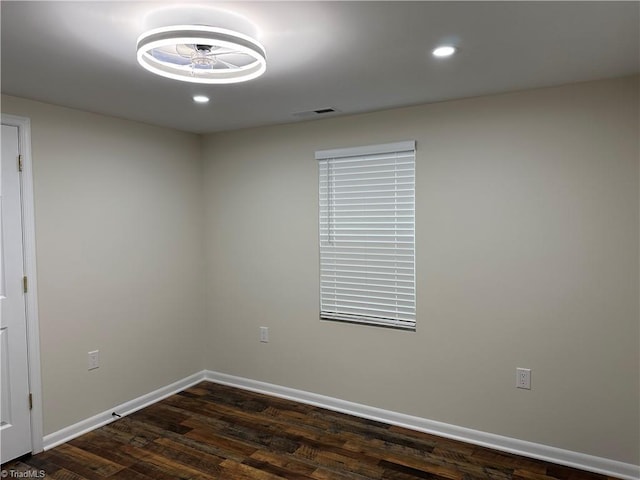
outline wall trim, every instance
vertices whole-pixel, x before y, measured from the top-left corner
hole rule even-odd
[[[213,382],[303,403],[355,416],[411,429],[502,451],[538,459],[579,469],[620,478],[626,480],[640,480],[640,466],[562,449],[545,445],[466,428],[369,406],[309,392],[208,370],[204,372],[204,379]]]
[[[91,417],[57,431],[44,437],[43,441],[44,445],[44,450],[48,450],[116,420],[112,415],[114,411],[122,416],[126,416],[194,385],[206,379],[204,370],[144,395],[116,406]]]

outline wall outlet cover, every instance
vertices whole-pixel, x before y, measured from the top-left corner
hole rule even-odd
[[[516,388],[531,390],[531,369],[523,368],[517,368],[516,375]]]

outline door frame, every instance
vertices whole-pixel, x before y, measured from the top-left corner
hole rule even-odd
[[[23,235],[24,273],[28,279],[28,288],[25,294],[25,307],[26,311],[29,388],[32,395],[32,408],[30,412],[31,434],[31,445],[33,454],[43,451],[43,435],[42,392],[38,312],[37,291],[36,250],[35,227],[35,216],[31,148],[31,123],[29,118],[1,113],[1,124],[18,127],[19,152],[22,157],[21,195]]]

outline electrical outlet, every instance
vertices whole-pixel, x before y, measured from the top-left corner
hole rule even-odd
[[[88,352],[88,370],[91,370],[99,368],[99,350],[94,350],[96,351],[92,351]]]
[[[268,343],[269,341],[269,331],[268,327],[260,327],[260,342],[264,343]]]
[[[517,388],[531,390],[531,370],[524,368],[517,368],[516,386]]]

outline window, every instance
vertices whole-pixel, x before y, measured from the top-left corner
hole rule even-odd
[[[319,164],[320,299],[320,319],[343,321],[415,330],[415,141],[381,145],[321,151],[315,152]]]

